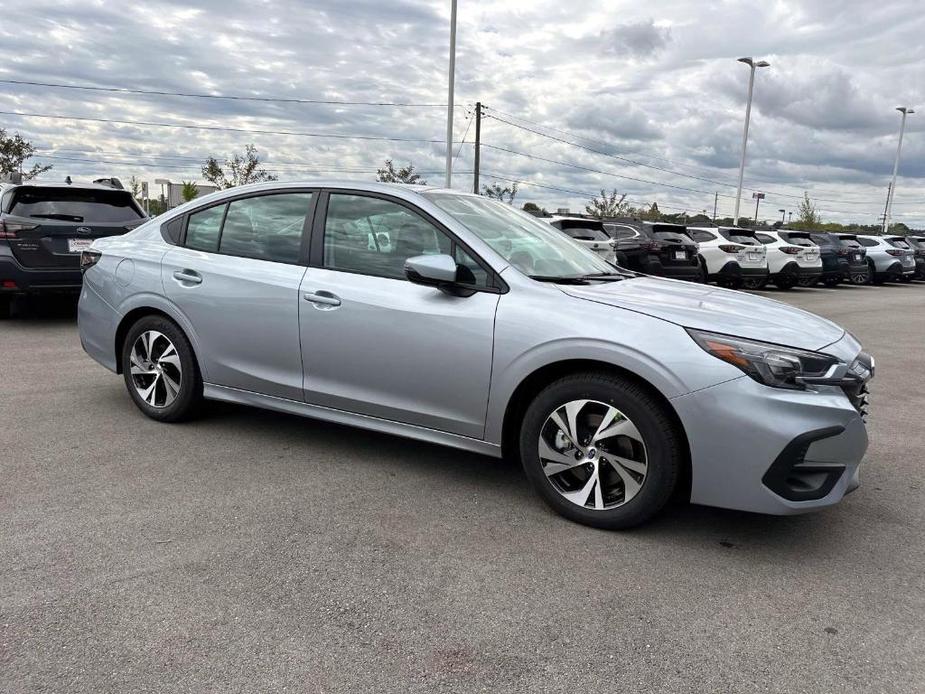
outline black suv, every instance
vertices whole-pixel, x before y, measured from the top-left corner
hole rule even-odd
[[[854,284],[865,284],[868,277],[868,267],[866,261],[866,252],[854,237],[854,244],[850,243],[851,235],[822,232],[811,232],[810,239],[819,246],[823,267],[820,281],[829,287],[833,287],[842,282],[849,281]]]
[[[925,280],[925,236],[909,235],[902,237],[906,243],[915,253],[915,258],[916,270],[913,279]]]
[[[123,189],[117,179],[104,179],[106,183],[83,184],[30,182],[0,185],[0,315],[8,314],[12,296],[52,292],[79,292],[81,286],[80,255],[96,238],[123,234],[147,220],[145,214],[129,192]]]
[[[615,241],[617,265],[648,274],[686,280],[701,281],[701,273],[698,255],[698,246],[686,233],[686,227],[681,225],[647,222],[634,221],[605,223],[604,228]]]

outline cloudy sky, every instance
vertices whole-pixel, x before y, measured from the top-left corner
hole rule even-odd
[[[922,113],[909,117],[893,219],[925,228],[925,11],[920,0],[763,0],[652,0],[645,2],[570,0],[459,0],[455,135],[457,188],[471,188],[472,148],[471,106],[478,100],[488,107],[482,129],[483,182],[521,180],[517,201],[578,210],[600,188],[616,188],[637,204],[656,201],[664,211],[711,212],[718,191],[720,216],[732,214],[749,69],[734,60],[741,56],[761,56],[773,64],[757,74],[742,214],[753,214],[752,191],[763,190],[762,218],[773,219],[780,209],[794,210],[805,189],[828,220],[873,223],[882,212],[898,136],[898,105],[922,106]],[[0,80],[281,99],[403,103],[416,106],[376,106],[217,99],[78,90],[0,82],[0,126],[30,138],[54,169],[46,178],[110,175],[179,181],[199,178],[200,161],[255,145],[269,168],[284,179],[330,176],[371,179],[384,158],[413,163],[433,182],[443,182],[449,0],[319,0],[121,3],[2,0],[6,31]],[[139,123],[196,125],[199,130]]]

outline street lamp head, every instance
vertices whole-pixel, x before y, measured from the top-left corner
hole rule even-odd
[[[915,112],[913,108],[909,107],[901,106],[903,107],[897,107],[896,110],[900,112],[908,115],[910,114],[914,114]]]
[[[753,66],[754,62],[752,57],[744,57],[737,59],[737,61],[746,64],[750,66]]]
[[[769,67],[770,63],[764,60],[760,60],[756,62],[752,57],[743,57],[736,60],[747,65],[753,68],[764,67]]]
[[[758,67],[769,67],[770,63],[766,61],[762,60],[755,64],[757,68]]]

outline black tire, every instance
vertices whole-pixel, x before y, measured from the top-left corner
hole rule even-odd
[[[776,287],[782,290],[791,290],[796,284],[796,277],[793,275],[778,275],[773,281]]]
[[[758,290],[763,289],[766,285],[768,281],[767,278],[745,278],[743,281],[743,285],[745,289]]]
[[[823,281],[824,285],[829,288],[833,288],[837,286],[841,282],[841,278],[828,278]]]
[[[799,278],[796,283],[801,287],[806,288],[810,288],[815,286],[819,282],[819,278]]]
[[[10,317],[12,308],[12,297],[8,295],[0,295],[0,319],[6,319]]]
[[[133,324],[127,333],[121,349],[121,363],[126,387],[134,402],[143,413],[152,419],[163,422],[177,422],[192,418],[198,411],[202,402],[202,379],[194,353],[189,341],[181,329],[172,321],[160,315],[149,315],[141,318]],[[136,388],[131,369],[131,353],[133,345],[144,332],[153,330],[163,334],[172,342],[177,352],[182,370],[179,390],[175,398],[169,405],[162,407],[153,406],[143,399]]]
[[[705,261],[702,257],[699,260],[699,267],[700,271],[699,278],[699,282],[703,284],[709,284],[709,276]]]
[[[683,434],[658,400],[644,388],[628,379],[598,372],[586,372],[563,377],[548,386],[536,396],[526,410],[521,427],[519,442],[520,457],[527,477],[542,499],[558,513],[576,522],[603,529],[624,529],[646,522],[661,511],[674,492],[684,460]],[[565,499],[544,473],[539,454],[538,445],[542,430],[550,414],[570,401],[585,399],[596,401],[615,407],[625,414],[636,427],[645,442],[647,468],[646,475],[636,495],[621,505],[609,509],[597,510],[582,507]]]

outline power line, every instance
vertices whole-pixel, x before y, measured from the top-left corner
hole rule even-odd
[[[192,98],[258,102],[308,104],[347,106],[401,107],[414,108],[445,108],[447,104],[427,103],[396,102],[354,101],[275,97],[259,97],[249,96],[195,93],[137,89],[121,87],[108,87],[39,82],[35,81],[4,79],[0,79],[0,83],[7,84],[63,89],[92,91],[114,93],[144,95],[185,97]]]
[[[0,115],[16,116],[26,118],[42,118],[112,124],[199,130],[208,131],[234,132],[250,134],[277,135],[348,140],[406,142],[434,144],[443,144],[446,140],[379,136],[332,134],[308,132],[237,128],[226,126],[215,126],[171,123],[148,121],[137,121],[92,117],[0,111]]]
[[[546,133],[536,129],[495,116],[488,116],[498,121],[519,129],[571,146],[637,166],[654,169],[672,175],[698,180],[720,186],[733,188],[737,187],[731,183],[677,171],[632,159],[591,147]],[[828,199],[812,196],[816,201],[838,204],[861,204],[865,205],[874,204],[870,201],[861,201],[841,199],[837,200]],[[803,195],[790,194],[773,190],[764,189],[760,191],[768,195],[801,200]],[[603,142],[593,140],[562,130],[534,123],[539,127],[567,134],[571,137],[596,142],[605,146],[610,146]],[[525,119],[513,116],[513,118],[533,123]],[[503,113],[494,108],[486,107],[498,113]],[[753,188],[747,190],[754,192],[760,192]]]

